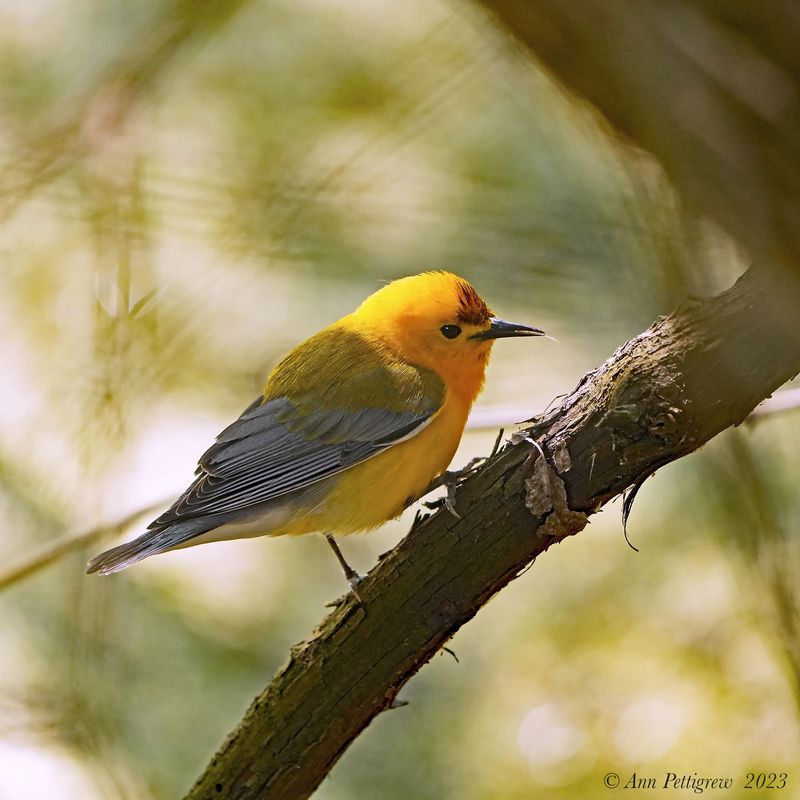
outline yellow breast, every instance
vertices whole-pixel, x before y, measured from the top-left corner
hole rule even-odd
[[[417,499],[433,479],[444,471],[451,462],[460,441],[470,408],[452,395],[448,395],[441,409],[421,432],[406,441],[393,446],[382,453],[342,473],[321,507],[297,526],[289,526],[287,533],[301,533],[317,530],[341,535],[372,529],[399,515],[410,502]]]

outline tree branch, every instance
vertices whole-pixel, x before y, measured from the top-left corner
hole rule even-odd
[[[619,348],[604,365],[586,375],[560,406],[532,425],[464,483],[456,495],[460,521],[443,510],[423,520],[360,584],[363,608],[348,597],[306,641],[294,647],[289,662],[257,699],[188,795],[189,800],[207,800],[219,796],[239,800],[297,800],[311,794],[352,741],[379,712],[391,707],[402,686],[494,595],[552,545],[584,528],[589,516],[626,488],[638,485],[660,467],[695,450],[725,428],[740,423],[758,403],[800,370],[800,336],[796,324],[800,287],[797,277],[750,270],[729,291],[657,321],[651,328]]]

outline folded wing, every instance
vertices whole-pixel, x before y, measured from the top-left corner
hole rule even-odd
[[[355,465],[418,433],[433,417],[441,405],[443,390],[430,397],[421,391],[414,397],[410,397],[407,411],[398,411],[367,407],[354,411],[333,408],[304,413],[301,408],[309,404],[308,399],[296,404],[284,397],[270,400],[258,399],[231,425],[218,436],[216,442],[199,460],[198,477],[173,506],[149,526],[155,528],[188,518],[237,512],[301,489]]]

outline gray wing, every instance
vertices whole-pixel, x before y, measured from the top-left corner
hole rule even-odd
[[[423,393],[413,408],[401,412],[369,407],[356,412],[340,410],[321,410],[303,414],[285,397],[264,402],[260,399],[251,404],[239,418],[219,435],[215,444],[200,458],[197,478],[172,507],[150,525],[151,530],[183,520],[236,512],[303,488],[340,472],[379,453],[419,432],[438,410],[441,398],[427,398]]]
[[[409,365],[373,366],[357,363],[348,380],[342,372],[335,350],[316,375],[316,382],[305,396],[255,400],[234,423],[220,433],[215,444],[200,458],[197,478],[172,507],[152,523],[146,532],[134,540],[97,555],[87,564],[87,573],[111,574],[152,555],[175,548],[230,521],[249,508],[304,488],[345,470],[418,433],[434,417],[445,399],[444,383],[432,372]],[[358,410],[339,409],[326,391],[334,376],[338,378],[338,389],[346,381],[350,391],[336,393],[340,396],[358,396],[366,406]],[[374,370],[382,371],[382,380],[374,381]],[[372,352],[368,348],[364,356],[368,360]],[[382,394],[374,394],[375,387],[380,387]]]

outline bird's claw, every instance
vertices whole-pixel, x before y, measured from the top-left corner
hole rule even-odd
[[[446,471],[433,481],[422,494],[424,495],[441,487],[446,486],[446,496],[432,501],[424,501],[423,505],[429,509],[434,510],[444,506],[451,515],[458,519],[463,519],[455,507],[455,493],[461,482],[475,471],[477,466],[487,461],[497,453],[501,445],[504,429],[500,429],[491,452],[489,456],[480,456],[472,458],[462,469],[453,471]],[[420,520],[419,511],[412,526],[412,531]]]
[[[455,493],[457,485],[457,482],[446,483],[447,493],[443,500],[444,506],[451,515],[458,519],[462,518],[455,508]]]
[[[359,593],[357,588],[364,578],[358,573],[352,570],[351,574],[347,575],[347,580],[353,594],[360,605],[364,606],[363,600]]]
[[[477,465],[487,460],[487,457],[474,457],[462,469],[451,471],[445,471],[438,480],[439,486],[445,486],[447,491],[445,498],[439,498],[433,501],[423,503],[427,508],[434,509],[444,506],[448,512],[458,519],[462,518],[455,508],[455,494],[458,487],[462,481],[475,471]]]
[[[351,592],[359,606],[364,607],[364,602],[357,588],[365,578],[353,570],[350,574],[346,574],[346,579],[350,587]],[[346,602],[349,595],[346,594],[326,604],[326,607],[337,608]]]
[[[488,457],[482,456],[472,458],[462,469],[450,473],[457,479],[463,479],[473,472],[474,472],[477,466],[488,459]]]

